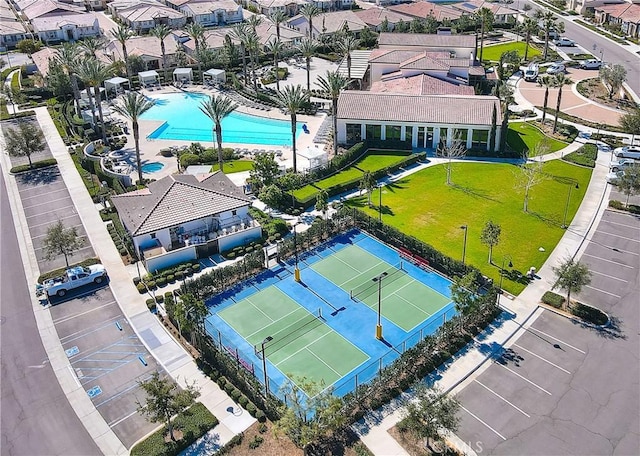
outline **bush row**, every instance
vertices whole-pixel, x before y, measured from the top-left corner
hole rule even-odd
[[[15,174],[21,173],[53,166],[57,165],[57,161],[54,157],[49,159],[46,159],[34,162],[31,165],[27,164],[15,166],[11,168],[10,173]]]
[[[148,286],[154,281],[156,286],[163,286],[168,283],[172,283],[177,280],[181,280],[185,277],[189,277],[195,273],[200,271],[201,267],[200,263],[196,260],[191,260],[172,266],[172,267],[149,273],[141,278],[135,277],[133,278],[133,282],[136,286],[143,282]]]
[[[595,144],[585,144],[576,151],[564,156],[563,160],[580,165],[589,167],[594,168],[597,157],[598,149]]]
[[[558,294],[551,291],[546,291],[541,299],[542,302],[555,308],[561,309],[565,301],[564,297]]]
[[[640,214],[640,206],[632,204],[626,205],[623,203],[619,201],[615,200],[611,200],[610,202],[609,200],[609,207],[619,210],[627,211],[634,214]]]

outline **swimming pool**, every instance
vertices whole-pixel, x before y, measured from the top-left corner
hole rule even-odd
[[[151,162],[142,165],[141,168],[144,174],[145,173],[154,173],[160,171],[164,166],[164,164],[159,162]]]
[[[188,141],[213,142],[213,123],[199,108],[202,101],[207,99],[209,95],[198,93],[183,93],[155,94],[151,97],[157,104],[139,118],[145,120],[164,120],[165,122],[147,137],[151,139],[184,140]],[[233,112],[222,120],[222,134],[224,143],[237,143],[271,145],[278,146],[291,145],[291,125],[289,121],[271,119],[237,112]],[[298,122],[296,137],[301,133],[303,123]]]

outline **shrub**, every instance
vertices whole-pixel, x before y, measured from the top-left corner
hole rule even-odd
[[[218,378],[217,382],[218,386],[222,389],[224,389],[227,383],[227,379],[226,378],[221,376],[221,377]]]
[[[181,155],[180,160],[180,164],[183,169],[187,167],[192,165],[199,164],[200,162],[200,157],[197,155],[190,153],[185,153]]]
[[[238,404],[242,407],[246,407],[249,402],[249,400],[246,396],[242,395],[241,395],[238,400]]]
[[[234,402],[238,402],[238,400],[242,394],[237,388],[235,388],[231,391],[230,396]]]
[[[257,407],[251,402],[249,402],[246,408],[249,413],[253,416],[255,417],[255,415],[257,411]]]
[[[156,302],[159,303],[163,303],[164,301],[164,295],[157,295],[156,298]]]
[[[47,159],[33,162],[31,168],[28,164],[16,166],[11,168],[10,173],[12,174],[16,174],[33,170],[52,166],[57,165],[57,160],[53,158]]]
[[[151,290],[155,290],[157,287],[156,282],[153,280],[151,280],[147,282],[147,287]]]
[[[164,293],[164,296],[165,300],[169,299],[173,299],[173,293],[172,291],[168,291]]]
[[[186,267],[184,271],[184,275],[189,276],[191,276],[193,273],[193,269],[192,271],[191,267]]]
[[[235,388],[233,384],[229,382],[227,382],[224,387],[225,392],[230,395]]]
[[[147,309],[153,313],[155,313],[157,309],[156,303],[153,299],[149,299],[146,301]]]
[[[168,283],[174,283],[175,281],[175,276],[172,274],[168,274],[170,275],[167,275],[166,279]]]
[[[191,266],[191,267],[194,272],[199,272],[201,268],[201,265],[198,263],[196,263]]]
[[[225,256],[228,260],[232,260],[236,258],[236,253],[232,252],[228,252]]]
[[[184,276],[184,272],[182,271],[176,271],[174,276],[176,280],[182,280]]]
[[[166,278],[160,277],[156,280],[156,283],[158,287],[162,287],[166,286],[167,282]]]
[[[134,277],[133,280],[134,285],[137,286],[141,281],[140,277]]]
[[[259,447],[263,442],[264,441],[263,437],[256,435],[252,441],[248,445],[250,449],[255,449]]]
[[[558,294],[551,291],[546,291],[541,299],[543,303],[547,304],[553,307],[558,309],[562,308],[564,301],[565,303],[565,298]]]
[[[142,294],[146,292],[147,290],[147,289],[144,283],[141,282],[136,285],[136,287],[139,293]]]
[[[597,308],[582,304],[583,303],[577,303],[571,307],[571,313],[576,316],[588,322],[598,325],[602,325],[606,324],[609,320],[606,314],[605,314]]]
[[[258,427],[258,431],[262,434],[266,433],[268,430],[268,428],[266,424],[264,423],[260,423]]]
[[[266,417],[265,413],[261,410],[257,410],[255,416],[255,417],[260,423],[264,423],[266,421]]]
[[[119,250],[119,254],[123,257],[128,255],[128,251],[124,248],[120,249]]]
[[[626,211],[636,214],[640,214],[640,206],[632,204],[629,204],[629,206],[625,206],[625,204],[619,201],[615,200],[611,200],[610,202],[609,200],[609,207],[619,210]]]

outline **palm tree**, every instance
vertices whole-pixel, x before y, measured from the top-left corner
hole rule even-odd
[[[554,87],[558,87],[558,90],[556,108],[556,113],[553,126],[553,131],[555,134],[557,127],[558,119],[560,112],[563,86],[574,84],[570,77],[566,76],[563,72],[561,72],[555,75]]]
[[[134,92],[128,92],[120,99],[114,103],[113,110],[131,121],[136,153],[136,159],[139,181],[140,185],[143,183],[142,168],[140,155],[139,138],[139,127],[138,120],[140,116],[154,106],[155,102],[143,96],[142,94]]]
[[[359,40],[350,34],[346,34],[342,39],[337,42],[337,49],[340,55],[347,60],[347,78],[351,80],[351,52],[356,49],[359,45]]]
[[[321,14],[321,10],[316,6],[312,3],[305,3],[303,7],[299,11],[302,16],[305,17],[308,23],[309,33],[308,35],[311,40],[313,37],[313,24],[312,22],[313,18]]]
[[[327,70],[326,77],[319,77],[316,83],[321,89],[322,91],[330,96],[332,100],[333,132],[333,145],[334,155],[337,155],[338,151],[337,134],[337,113],[338,99],[341,91],[347,87],[349,83],[348,79],[341,75],[336,71],[332,72]]]
[[[489,9],[483,6],[478,12],[476,17],[481,27],[480,46],[479,61],[482,62],[485,32],[491,30],[493,26],[494,18],[493,12]]]
[[[545,92],[543,106],[543,113],[541,122],[544,129],[544,124],[546,116],[546,111],[548,102],[549,88],[553,86],[554,82],[551,76],[546,75],[538,78],[538,85],[545,87]]]
[[[256,68],[258,64],[259,56],[261,49],[261,44],[258,36],[254,28],[249,28],[246,37],[245,47],[249,53],[249,56],[251,64],[251,72],[252,84],[255,92],[257,93],[258,89],[257,85]]]
[[[310,81],[311,59],[315,54],[317,47],[317,45],[314,40],[305,37],[301,42],[298,49],[302,54],[305,59],[306,64],[307,80],[307,91],[310,91]]]
[[[526,17],[522,25],[522,30],[525,35],[525,48],[524,61],[527,61],[528,56],[528,52],[531,38],[533,35],[537,34],[539,27],[537,22],[534,18],[530,17]]]
[[[267,51],[273,55],[273,61],[275,74],[276,84],[276,90],[278,91],[280,90],[279,81],[279,57],[282,52],[284,48],[282,42],[278,39],[271,39],[267,44]]]
[[[501,102],[501,108],[503,115],[501,126],[501,130],[499,150],[503,154],[506,146],[509,114],[509,105],[513,103],[514,99],[513,94],[513,89],[508,85],[506,81],[500,81],[494,88],[493,94],[499,98]]]
[[[237,40],[240,45],[240,52],[242,61],[242,65],[243,75],[244,84],[247,85],[247,77],[246,54],[246,46],[248,31],[246,24],[240,23],[233,27],[230,33],[233,39]]]
[[[222,128],[221,124],[223,119],[237,109],[239,106],[228,98],[221,96],[211,95],[208,100],[202,101],[202,102],[199,108],[205,115],[211,119],[214,124],[213,135],[217,143],[219,168],[222,173],[223,171],[222,132]]]
[[[97,106],[100,120],[100,128],[103,142],[106,143],[107,140],[102,107],[101,102],[100,88],[104,81],[109,78],[112,74],[111,68],[95,58],[91,57],[82,61],[78,70],[80,78],[81,78],[87,87],[87,92],[89,95],[90,89],[88,88],[93,87],[95,102]],[[94,123],[95,121],[95,114],[94,116]]]
[[[201,48],[204,43],[204,28],[200,23],[194,22],[187,25],[184,30],[194,41],[195,51],[195,55],[200,55]],[[198,58],[198,70],[201,75],[202,73],[202,68],[201,59]]]
[[[281,24],[287,21],[288,17],[286,13],[284,11],[278,10],[268,18],[275,24],[276,28],[276,33],[278,41],[280,40],[280,24]]]
[[[164,39],[168,37],[171,33],[171,29],[167,25],[163,24],[157,25],[149,31],[149,34],[157,38],[160,42],[162,58],[162,65],[164,72],[164,82],[167,83],[168,82],[167,67],[166,52],[165,48]]]
[[[277,100],[281,108],[289,112],[291,117],[292,146],[293,160],[293,165],[294,173],[297,173],[296,139],[297,121],[297,112],[309,101],[309,94],[299,85],[295,86],[287,86],[277,94]]]
[[[550,33],[553,29],[561,33],[564,31],[564,22],[559,22],[555,15],[551,10],[547,11],[537,10],[534,15],[534,18],[541,21],[540,27],[544,32],[545,40],[543,56],[543,59],[547,59],[549,44]]]
[[[76,68],[82,51],[76,43],[65,42],[60,47],[55,58],[69,76],[72,88],[76,109],[76,115],[81,116],[80,97]]]
[[[105,47],[108,42],[102,37],[90,37],[86,38],[81,42],[81,46],[90,57],[98,58],[97,52]]]
[[[126,46],[126,41],[130,38],[134,36],[134,34],[129,27],[125,24],[121,24],[115,29],[110,32],[115,39],[121,44],[123,53],[123,58],[125,63],[127,79],[129,80],[129,84],[131,84],[131,79],[130,68],[127,49]]]

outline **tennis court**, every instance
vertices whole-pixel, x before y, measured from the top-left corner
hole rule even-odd
[[[213,298],[208,303],[210,314],[205,320],[205,328],[216,345],[252,373],[262,383],[267,382],[270,391],[276,395],[287,381],[304,377],[326,387],[333,386],[335,395],[343,395],[375,377],[385,367],[428,335],[435,333],[439,326],[456,313],[450,298],[450,281],[436,272],[402,260],[400,252],[358,230],[352,230],[330,240],[313,250],[298,255],[301,281],[296,283],[293,275],[296,260],[292,258]],[[383,328],[383,341],[376,338],[378,294],[379,289],[381,301],[381,324]],[[262,359],[263,343],[266,359]]]

